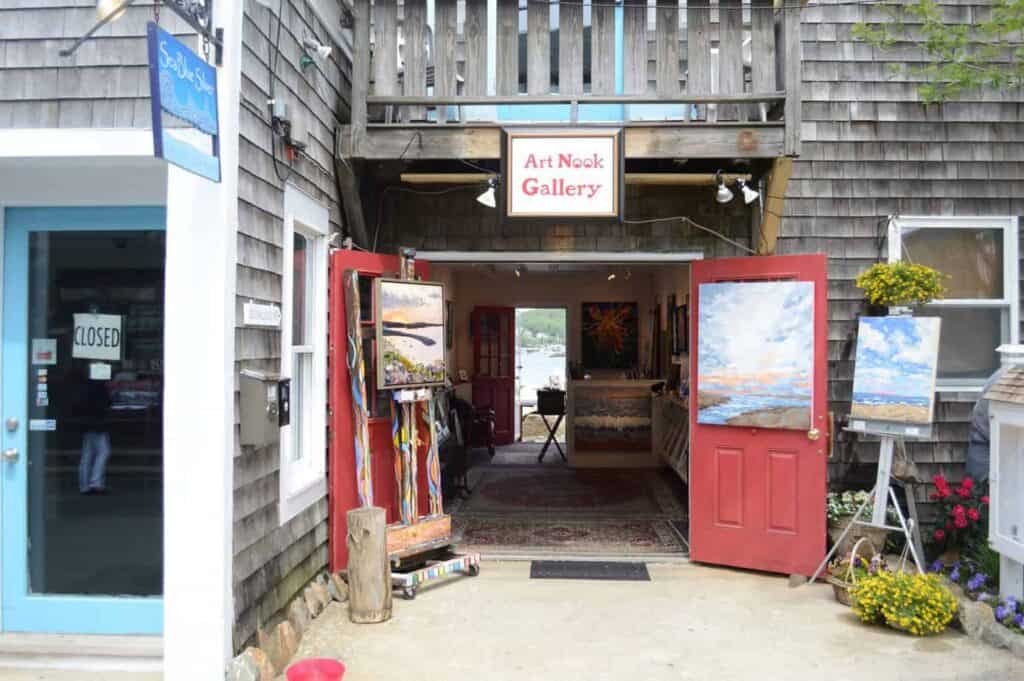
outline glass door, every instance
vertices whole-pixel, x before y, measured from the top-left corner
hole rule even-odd
[[[157,634],[162,630],[163,528],[162,402],[163,380],[165,221],[163,208],[13,208],[4,215],[2,448],[3,628],[8,631],[115,634]]]

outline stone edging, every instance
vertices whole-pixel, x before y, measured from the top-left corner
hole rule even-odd
[[[993,608],[989,604],[971,599],[960,586],[943,577],[944,582],[958,600],[957,616],[955,621],[967,636],[982,641],[998,648],[1006,649],[1020,659],[1024,659],[1024,635],[1015,632],[996,621]]]
[[[344,602],[348,600],[348,585],[340,575],[323,572],[312,580],[301,593],[294,598],[286,610],[286,618],[268,632],[260,628],[257,635],[259,646],[247,648],[230,662],[226,677],[227,681],[273,681],[283,674],[292,657],[297,653],[300,640],[312,621],[324,611],[331,601]]]

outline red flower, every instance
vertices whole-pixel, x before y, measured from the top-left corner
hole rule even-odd
[[[945,538],[945,532],[941,529],[937,529],[934,533],[934,540],[942,542]]]
[[[969,476],[963,479],[961,483],[961,487],[967,490],[971,490],[974,485],[974,480]]]
[[[954,525],[958,528],[962,529],[967,527],[968,523],[967,518],[963,516],[959,516],[954,519]]]
[[[953,507],[951,512],[954,518],[959,517],[963,517],[966,513],[966,509],[962,505],[958,504]]]
[[[935,497],[939,500],[945,499],[950,496],[951,492],[948,488],[940,487],[935,494]]]
[[[956,493],[963,499],[969,499],[971,496],[971,490],[961,487],[956,489]]]
[[[948,530],[952,531],[954,529],[954,525],[952,521],[946,521],[945,526],[946,530]]]
[[[986,505],[990,504],[989,503],[989,495],[985,495],[980,498],[980,500],[981,504]]]
[[[980,514],[977,508],[971,508],[967,510],[967,517],[972,521],[977,522],[980,518]]]

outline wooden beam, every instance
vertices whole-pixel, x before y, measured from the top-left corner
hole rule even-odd
[[[717,181],[717,175],[713,173],[625,173],[625,181],[627,185],[670,186],[714,186]],[[436,185],[443,184],[461,185],[481,184],[497,177],[498,173],[431,173],[409,172],[400,174],[400,179],[403,183]],[[722,174],[721,177],[726,184],[732,184],[741,179],[749,183],[753,177],[749,174]]]
[[[696,94],[655,95],[651,94],[627,95],[594,95],[576,96],[556,94],[552,95],[474,96],[453,96],[443,97],[431,95],[405,96],[381,96],[371,95],[367,99],[370,104],[410,106],[408,105],[441,106],[447,105],[458,106],[478,105],[483,106],[498,105],[569,104],[576,102],[583,104],[653,104],[750,103],[784,101],[787,95],[784,91],[757,93],[709,94],[700,95]]]
[[[761,224],[761,234],[757,251],[759,255],[771,255],[775,253],[784,207],[784,198],[792,170],[792,159],[788,157],[780,157],[775,159],[769,177],[765,194],[762,198],[764,209],[764,218]]]
[[[784,113],[785,121],[785,154],[791,156],[798,156],[801,151],[802,102],[801,98],[802,62],[801,35],[801,9],[793,6],[783,6],[784,43],[782,47],[785,57],[784,61],[785,77],[784,85],[786,96]]]
[[[367,121],[367,100],[370,72],[370,40],[371,8],[369,0],[355,0],[353,12],[354,17],[353,52],[360,57],[353,60],[351,88],[351,118],[352,126],[356,131],[357,139]]]
[[[425,125],[421,126],[381,126],[368,128],[363,135],[352,138],[352,126],[343,126],[338,145],[348,157],[377,160],[398,159],[410,160],[435,159],[500,159],[501,128],[497,126]],[[778,125],[754,125],[747,126],[638,126],[625,128],[625,157],[640,159],[683,158],[774,158],[784,155],[785,127]]]

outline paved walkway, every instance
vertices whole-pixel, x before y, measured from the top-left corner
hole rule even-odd
[[[923,640],[858,622],[850,610],[836,603],[826,585],[789,589],[786,578],[689,564],[650,566],[652,582],[618,582],[529,580],[529,563],[485,563],[480,578],[461,578],[420,591],[415,601],[395,600],[393,619],[379,625],[354,625],[348,621],[346,606],[334,602],[303,636],[298,657],[325,656],[341,658],[349,668],[344,681],[406,681],[413,676],[446,681],[480,678],[490,681],[601,681],[605,680],[784,681],[995,681],[1024,679],[1024,661],[953,632]]]

